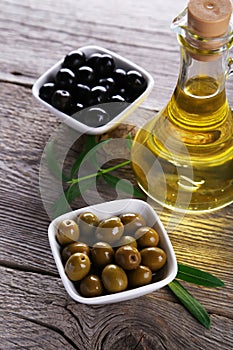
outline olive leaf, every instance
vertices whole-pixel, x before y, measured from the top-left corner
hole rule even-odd
[[[70,203],[76,198],[80,196],[94,184],[96,180],[95,178],[88,178],[86,180],[72,186],[69,186],[66,192],[66,197],[68,202]]]
[[[83,160],[87,153],[88,152],[84,151],[83,152],[82,151],[76,159],[71,169],[70,175],[72,179],[73,178],[78,170]]]
[[[129,150],[131,150],[132,146],[133,140],[131,133],[129,133],[126,137],[126,144]]]
[[[71,169],[70,176],[71,174],[71,178],[73,178],[78,170],[84,158],[88,153],[89,151],[95,147],[96,143],[95,137],[91,135],[87,135],[86,139],[85,140],[84,150],[79,154],[74,163]]]
[[[224,282],[219,279],[211,274],[201,270],[186,265],[180,264],[178,264],[178,272],[176,278],[185,281],[199,285],[205,286],[208,287],[222,287],[224,286]]]
[[[74,163],[71,169],[71,174],[70,172],[71,179],[73,179],[77,172],[81,164],[84,160],[91,160],[92,162],[96,167],[98,170],[99,166],[96,157],[96,153],[100,146],[101,144],[101,147],[103,143],[107,143],[111,139],[108,139],[102,140],[98,142],[96,141],[95,136],[89,135],[87,135],[84,147],[84,150],[79,154]]]
[[[167,285],[185,307],[200,323],[208,329],[210,328],[210,324],[211,324],[210,318],[207,312],[200,302],[195,299],[187,290],[187,289],[180,284],[177,280],[174,280]]]

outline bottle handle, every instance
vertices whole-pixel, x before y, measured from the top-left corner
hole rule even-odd
[[[229,57],[228,60],[227,68],[226,73],[226,78],[227,78],[232,75],[233,75],[233,58],[231,57]]]

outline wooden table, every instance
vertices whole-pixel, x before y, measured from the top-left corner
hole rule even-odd
[[[166,104],[176,84],[179,66],[179,49],[175,34],[170,31],[171,20],[186,6],[186,1],[160,0],[152,1],[126,0],[122,1],[82,0],[51,1],[19,0],[1,0],[0,22],[1,32],[0,80],[1,144],[0,172],[1,176],[0,199],[0,269],[1,273],[0,294],[0,349],[47,350],[58,349],[149,350],[170,349],[229,350],[233,348],[233,264],[232,205],[210,214],[200,215],[186,215],[174,228],[175,215],[165,210],[160,211],[161,220],[167,228],[179,262],[188,264],[214,274],[225,282],[225,287],[220,289],[209,289],[186,284],[189,291],[205,306],[211,317],[211,329],[207,330],[197,322],[166,288],[131,301],[103,306],[88,306],[74,302],[67,294],[60,280],[48,243],[47,230],[50,220],[43,206],[39,188],[39,169],[42,153],[47,142],[58,126],[59,120],[33,99],[31,92],[32,85],[36,78],[70,50],[89,44],[95,44],[111,49],[145,67],[155,77],[155,86],[152,93],[136,113],[146,120]],[[112,190],[99,186],[105,199],[113,199]],[[228,86],[229,98],[232,103],[233,86],[229,78]],[[78,149],[76,144],[68,161],[73,161]],[[79,198],[74,207],[81,207],[86,204]],[[130,168],[122,175],[130,176]]]

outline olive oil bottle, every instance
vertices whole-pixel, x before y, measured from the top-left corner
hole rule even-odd
[[[180,72],[177,84],[173,94],[166,107],[151,121],[138,131],[132,147],[132,164],[139,185],[152,199],[166,207],[180,211],[195,212],[211,211],[225,206],[233,202],[233,116],[226,95],[225,84],[226,78],[230,71],[230,62],[228,54],[233,38],[232,28],[228,25],[232,11],[232,5],[230,0],[219,0],[203,1],[190,0],[187,9],[173,21],[173,28],[178,34],[178,38],[181,48],[181,57]]]

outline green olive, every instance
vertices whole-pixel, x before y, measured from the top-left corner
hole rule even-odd
[[[137,268],[141,261],[141,256],[137,248],[133,247],[129,245],[125,245],[117,249],[116,253],[115,254],[115,259],[116,263],[126,270],[131,270]]]
[[[131,236],[127,235],[126,236],[122,236],[118,242],[117,241],[117,246],[118,246],[121,247],[119,246],[129,245],[134,247],[137,248],[137,242],[135,238]]]
[[[126,289],[128,284],[128,281],[127,276],[124,270],[120,267],[114,264],[110,264],[110,265],[105,266],[105,268],[103,269],[101,277],[102,277],[102,281],[106,290],[109,292],[113,293],[122,291]]]
[[[123,234],[124,228],[124,226],[121,221],[119,217],[111,217],[102,221],[101,221],[97,228],[96,233],[96,237],[98,240],[110,243],[110,244],[115,242],[120,239]]]
[[[89,236],[93,234],[95,230],[99,223],[99,219],[98,218],[94,213],[90,212],[83,212],[78,216],[77,221],[78,224],[80,229],[80,232],[84,237],[85,235]]]
[[[156,230],[152,228],[147,226],[146,226],[139,228],[135,233],[135,237],[138,243],[141,248],[148,247],[157,246],[159,242],[159,235]]]
[[[102,294],[103,290],[103,288],[101,280],[99,276],[92,274],[85,276],[80,283],[80,293],[85,297],[94,297],[99,296]]]
[[[95,266],[96,267],[102,268],[112,262],[114,258],[114,251],[110,244],[109,244],[105,242],[98,242],[94,244],[91,250],[91,255],[93,263]]]
[[[140,214],[134,213],[124,213],[126,214],[122,214],[119,216],[121,220],[124,225],[124,234],[126,235],[130,235],[135,233],[135,232],[139,227],[146,226],[146,224],[145,220]]]
[[[56,237],[58,241],[61,245],[66,245],[73,242],[78,240],[79,238],[79,227],[75,221],[70,219],[64,219],[58,226],[58,228],[56,233]]]
[[[78,281],[82,279],[89,273],[91,265],[89,257],[86,254],[82,253],[75,253],[70,256],[65,265],[65,271],[68,277],[71,281]]]
[[[62,253],[61,253],[63,261],[66,262],[71,255],[75,253],[80,252],[89,255],[90,251],[90,249],[87,244],[86,244],[82,242],[74,242],[69,244],[62,249]]]
[[[142,264],[150,268],[152,272],[158,271],[160,269],[165,265],[166,261],[166,254],[164,250],[158,247],[148,247],[146,248],[145,248],[140,251]]]
[[[129,286],[132,288],[134,288],[142,286],[148,284],[152,281],[152,272],[148,267],[141,265],[139,265],[136,269],[129,271],[128,272],[128,278]]]

